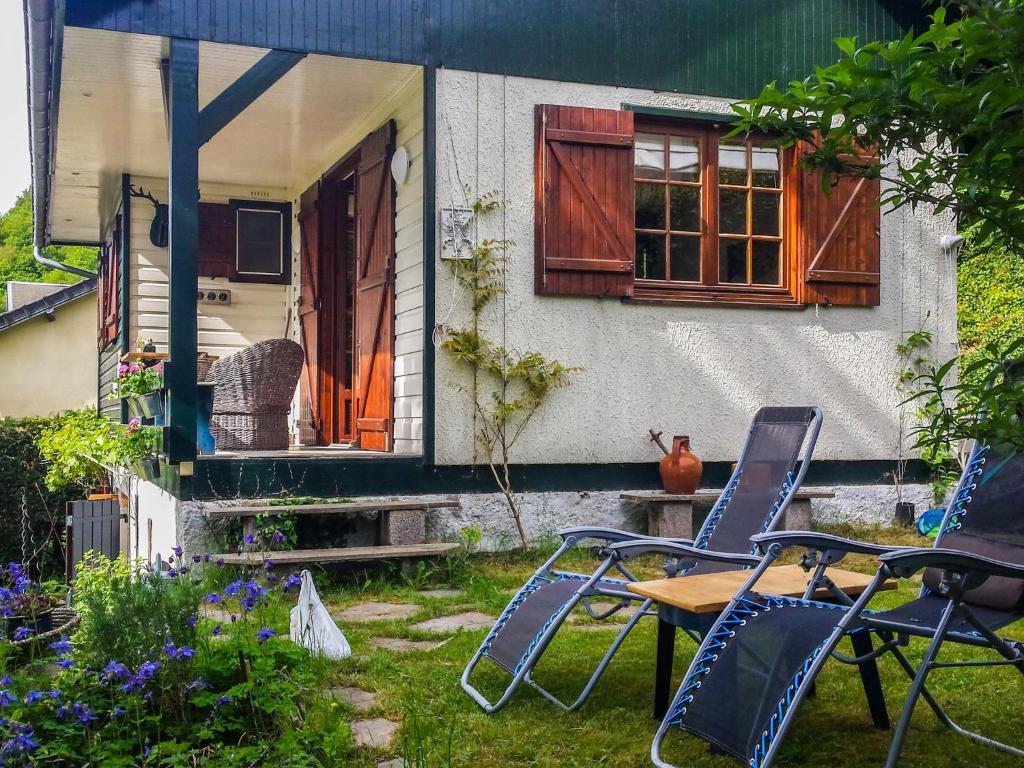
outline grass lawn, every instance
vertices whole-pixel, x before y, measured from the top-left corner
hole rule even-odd
[[[371,577],[361,581],[321,579],[321,594],[334,612],[370,600],[419,604],[418,614],[400,621],[342,624],[355,656],[334,665],[328,676],[332,684],[359,687],[377,694],[377,705],[367,713],[346,713],[353,719],[382,717],[403,724],[392,749],[354,751],[351,766],[369,766],[401,752],[413,766],[645,766],[656,723],[652,716],[655,620],[645,618],[627,640],[587,704],[577,713],[562,713],[526,687],[500,713],[488,717],[459,689],[458,677],[487,630],[458,632],[433,651],[394,652],[371,645],[370,638],[391,637],[421,640],[444,638],[410,629],[410,625],[425,618],[476,610],[496,617],[545,554],[535,551],[502,555],[475,555],[456,575],[461,595],[436,600],[419,594],[418,589],[437,586],[442,572],[421,571],[415,579]],[[890,735],[872,729],[856,669],[832,661],[819,678],[817,697],[805,703],[777,764],[784,766],[878,766],[884,762]],[[1021,677],[1013,668],[940,670],[930,681],[933,691],[964,724],[1005,741],[1019,741]],[[900,766],[1018,766],[1019,760],[960,738],[943,728],[923,703],[918,708]],[[535,677],[556,692],[573,695],[612,638],[611,630],[590,628],[594,622],[581,621],[562,630]],[[737,761],[709,755],[704,743],[679,733],[671,736],[665,755],[681,766],[731,766]],[[896,719],[909,683],[894,661],[885,656],[879,663],[892,719]],[[869,528],[843,528],[830,531],[871,541],[929,544],[915,534]],[[880,595],[874,605],[885,607],[914,598],[919,585],[904,581],[898,591]],[[695,647],[682,633],[677,644],[676,683],[685,672]],[[478,668],[485,689],[496,694],[506,678],[486,662]],[[871,559],[850,556],[843,567],[873,572]],[[979,650],[950,647],[943,658],[979,658]],[[924,641],[914,639],[907,655],[916,662],[924,648]],[[572,567],[587,567],[582,556]]]

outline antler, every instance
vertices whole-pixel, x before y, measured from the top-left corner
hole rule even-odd
[[[151,202],[155,207],[160,205],[160,203],[150,192],[146,192],[144,188],[140,187],[136,189],[133,184],[130,188],[130,194],[134,197],[144,198]]]

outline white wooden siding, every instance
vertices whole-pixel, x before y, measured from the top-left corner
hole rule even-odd
[[[223,357],[259,341],[285,336],[287,316],[287,286],[231,282],[224,278],[199,278],[199,289],[230,289],[233,301],[229,306],[200,304],[197,313],[199,350]],[[161,351],[166,351],[168,322],[168,250],[152,246],[148,235],[155,209],[147,200],[136,198],[131,201],[131,262],[130,329],[133,349],[135,339],[142,338],[153,341]],[[270,200],[287,200],[287,191],[209,184],[202,184],[202,202],[226,203],[231,198]],[[132,178],[133,183],[150,191],[161,201],[167,200],[167,181],[162,179]]]

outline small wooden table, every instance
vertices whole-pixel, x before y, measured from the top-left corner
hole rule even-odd
[[[750,576],[750,570],[733,570],[723,572],[628,583],[627,590],[659,603],[659,616],[655,681],[654,717],[661,720],[669,706],[676,628],[684,628],[704,635]],[[799,598],[803,596],[812,575],[797,564],[769,567],[757,582],[757,593]],[[887,729],[889,723],[876,664],[872,661],[862,664],[859,668],[873,718],[878,727]],[[826,574],[838,588],[853,599],[861,595],[871,582],[874,576],[830,567]],[[857,657],[871,652],[871,638],[866,632],[851,635]],[[824,602],[833,602],[833,594],[826,588],[818,588],[813,597]],[[888,580],[880,589],[891,590],[897,587],[895,580]]]
[[[714,503],[722,493],[718,489],[698,489],[694,494],[670,494],[656,491],[621,493],[619,499],[648,505],[648,534],[670,538],[693,538],[693,503]],[[786,530],[811,530],[812,500],[835,498],[834,488],[801,488],[796,493],[785,513],[779,527]]]

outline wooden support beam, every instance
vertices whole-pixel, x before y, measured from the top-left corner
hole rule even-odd
[[[261,59],[216,97],[199,114],[199,145],[203,146],[208,142],[221,130],[239,115],[306,56],[305,52],[286,51],[274,49],[264,55]]]
[[[199,195],[198,157],[199,147],[198,68],[198,41],[173,38],[170,43],[168,100],[169,106],[169,275],[168,362],[165,367],[165,384],[169,391],[165,450],[169,463],[193,462],[196,456],[197,368],[197,275]]]

